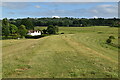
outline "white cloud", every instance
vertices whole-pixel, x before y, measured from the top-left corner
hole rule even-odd
[[[36,5],[35,8],[42,8],[38,5]]]
[[[97,17],[95,18],[100,17],[113,17],[118,16],[118,6],[116,5],[112,5],[111,3],[111,5],[106,3],[106,5],[104,2],[104,5],[98,5],[93,7],[89,7],[89,9],[87,8],[79,8],[66,10],[58,9],[57,8],[53,10],[45,9],[45,11],[40,11],[34,12],[36,11],[31,12],[27,11],[25,13],[25,11],[21,11],[23,12],[19,14],[23,14],[27,16],[29,15],[32,16],[30,15],[35,16],[51,16],[55,15],[60,16],[71,16],[86,17]],[[17,10],[21,9],[22,10],[22,9],[28,7],[29,9],[30,4],[17,2],[16,3],[14,2],[9,3],[7,2],[3,2],[3,6],[11,9],[19,9]],[[32,7],[40,8],[42,7],[38,5]],[[13,12],[9,12],[9,14],[14,14]],[[15,14],[17,14],[16,12]]]
[[[118,13],[118,6],[112,5],[100,5],[96,7],[96,9],[98,12],[105,13],[113,14]]]
[[[107,5],[103,4],[105,5],[100,5],[96,6],[86,9],[85,8],[81,9],[82,8],[77,9],[65,10],[60,9],[50,10],[43,11],[41,12],[42,11],[34,12],[24,12],[23,14],[35,16],[51,16],[55,15],[60,16],[72,16],[76,17],[74,16],[81,17],[89,17],[93,18],[104,17],[117,17],[118,16],[117,12],[118,14],[118,7],[114,5],[110,5],[106,4]]]
[[[97,19],[99,17],[96,16],[94,16],[92,17]]]

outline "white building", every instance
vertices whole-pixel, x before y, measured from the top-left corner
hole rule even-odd
[[[29,30],[27,35],[36,36],[41,35],[41,31],[35,30]]]
[[[58,16],[52,16],[52,18],[61,18]]]

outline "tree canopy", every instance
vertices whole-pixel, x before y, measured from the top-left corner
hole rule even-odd
[[[50,34],[56,34],[58,31],[58,27],[57,26],[49,25],[47,28],[47,32]]]
[[[7,36],[5,37],[9,36],[10,32],[9,22],[8,22],[7,18],[6,18],[2,20],[2,31],[3,35]]]
[[[19,34],[23,37],[26,35],[27,31],[27,30],[25,26],[26,25],[20,25],[19,30],[18,29]]]
[[[11,34],[14,34],[18,32],[18,29],[15,25],[11,24],[10,25],[10,30]]]
[[[9,22],[12,24],[17,25],[15,26],[25,25],[27,29],[33,29],[34,26],[47,26],[51,25],[55,26],[55,25],[59,26],[70,27],[79,27],[94,26],[108,26],[117,27],[119,26],[118,22],[119,24],[119,19],[117,18],[111,18],[107,19],[103,18],[89,18],[91,19],[83,18],[70,18],[64,17],[66,18],[30,18],[16,19],[9,19]]]
[[[47,29],[42,30],[42,33],[45,34],[57,34],[59,30],[57,26],[62,27],[60,26],[65,27],[80,27],[95,26],[107,26],[116,27],[120,27],[120,19],[118,18],[107,18],[109,19],[101,18],[89,18],[91,19],[83,18],[67,18],[69,17],[61,18],[31,18],[27,17],[29,18],[18,19],[20,18],[16,19],[9,19],[5,18],[2,20],[0,20],[0,23],[2,23],[2,35],[6,37],[8,36],[21,35],[21,37],[24,37],[26,34],[28,29],[29,30],[34,30],[34,27],[39,26],[39,27],[48,26]]]

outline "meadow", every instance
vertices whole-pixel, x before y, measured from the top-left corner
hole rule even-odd
[[[3,75],[2,73],[3,78],[118,78],[118,48],[114,46],[106,44],[106,41],[110,35],[114,36],[115,38],[112,42],[112,44],[118,45],[118,28],[111,27],[107,26],[92,26],[90,27],[59,27],[59,33],[63,33],[65,34],[52,35],[37,39],[21,39],[17,40],[17,39],[6,40],[2,40],[2,47]],[[44,29],[47,27],[35,27],[40,29]]]

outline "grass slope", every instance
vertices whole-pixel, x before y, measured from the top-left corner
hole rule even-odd
[[[60,32],[63,32],[67,34],[47,36],[47,37],[42,38],[38,39],[31,39],[11,40],[3,40],[3,77],[6,78],[33,78],[109,78],[107,77],[117,78],[118,76],[118,52],[117,48],[109,45],[105,44],[105,42],[109,35],[113,35],[117,38],[112,42],[117,45],[118,39],[117,40],[118,34],[117,36],[118,32],[117,33],[118,28],[102,27],[88,27],[84,28],[76,27],[69,27],[71,28],[65,27],[60,27]]]

